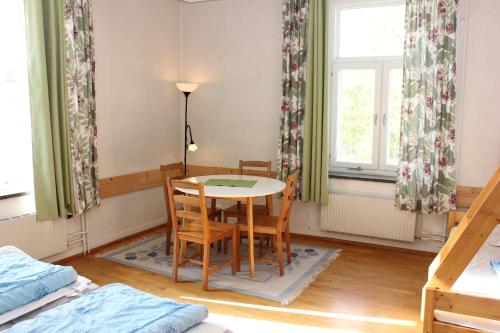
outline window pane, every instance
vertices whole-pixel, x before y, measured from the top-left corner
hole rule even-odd
[[[398,163],[399,155],[400,133],[401,106],[402,100],[402,69],[400,68],[389,70],[389,88],[388,90],[389,94],[388,113],[386,131],[387,136],[386,159],[386,164],[396,166]]]
[[[340,162],[346,162],[372,164],[373,140],[373,135],[375,96],[375,70],[371,69],[347,69],[338,71],[338,95],[336,160]]]
[[[404,41],[404,29],[405,9],[403,5],[386,6],[351,9],[344,9],[340,10],[339,21],[339,57],[358,57],[381,56],[399,56],[403,55]]]
[[[26,38],[24,26],[23,1],[17,0],[0,0],[0,45],[8,45],[7,52],[0,52],[0,181],[0,196],[20,192],[31,191],[33,182],[31,148],[31,135],[29,101],[27,74]]]

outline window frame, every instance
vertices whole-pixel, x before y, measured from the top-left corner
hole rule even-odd
[[[387,124],[389,101],[389,73],[391,69],[403,68],[403,55],[399,56],[343,57],[339,58],[340,34],[340,11],[346,9],[353,9],[405,5],[404,0],[334,0],[331,9],[331,25],[329,29],[333,32],[334,37],[329,51],[331,68],[329,97],[331,102],[329,108],[329,123],[330,127],[329,134],[330,152],[329,167],[330,173],[337,173],[358,175],[391,176],[396,176],[397,166],[387,164],[386,150],[389,141]],[[344,162],[337,161],[336,157],[338,106],[338,85],[339,79],[338,74],[341,69],[375,69],[375,88],[373,141],[372,164]]]

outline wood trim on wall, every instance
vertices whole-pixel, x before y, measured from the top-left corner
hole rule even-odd
[[[162,186],[160,168],[151,170],[101,179],[99,180],[100,186],[100,192],[101,198],[107,198],[147,189]],[[239,174],[239,168],[193,165],[188,165],[188,172],[189,176],[194,176],[224,174]],[[472,203],[481,191],[483,189],[478,187],[457,186],[457,207],[470,207]],[[271,176],[274,178],[278,175],[273,171]]]
[[[99,180],[100,186],[100,194],[101,198],[106,198],[125,194],[138,191],[161,186],[162,184],[160,170],[158,167],[158,169],[117,176],[101,179]],[[188,165],[188,176],[196,176],[216,174],[239,174],[239,168],[223,167],[192,165]],[[276,177],[277,173],[272,171],[272,177]]]
[[[161,183],[160,169],[156,169],[147,171],[124,175],[101,179],[99,180],[100,188],[100,194],[101,198],[106,198],[111,197],[155,187],[161,186],[162,182]]]
[[[469,208],[482,190],[482,189],[483,188],[479,187],[458,186],[457,189],[456,198],[457,196],[457,201],[456,206],[459,208]]]

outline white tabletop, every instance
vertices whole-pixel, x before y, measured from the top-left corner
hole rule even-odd
[[[254,197],[258,197],[275,194],[283,191],[286,185],[285,183],[279,180],[265,177],[244,175],[236,175],[227,174],[223,175],[211,175],[186,178],[187,181],[196,183],[205,182],[210,179],[227,179],[250,180],[257,180],[257,182],[252,188],[242,187],[216,186],[205,186],[205,194],[207,197],[220,198],[233,198]],[[190,194],[197,194],[197,190],[178,189],[182,192]]]

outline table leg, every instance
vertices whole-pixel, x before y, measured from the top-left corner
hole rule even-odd
[[[250,271],[250,277],[254,278],[255,274],[254,257],[254,241],[253,218],[253,199],[252,197],[248,197],[247,202],[247,224],[248,232],[247,230],[248,238],[248,255]]]

